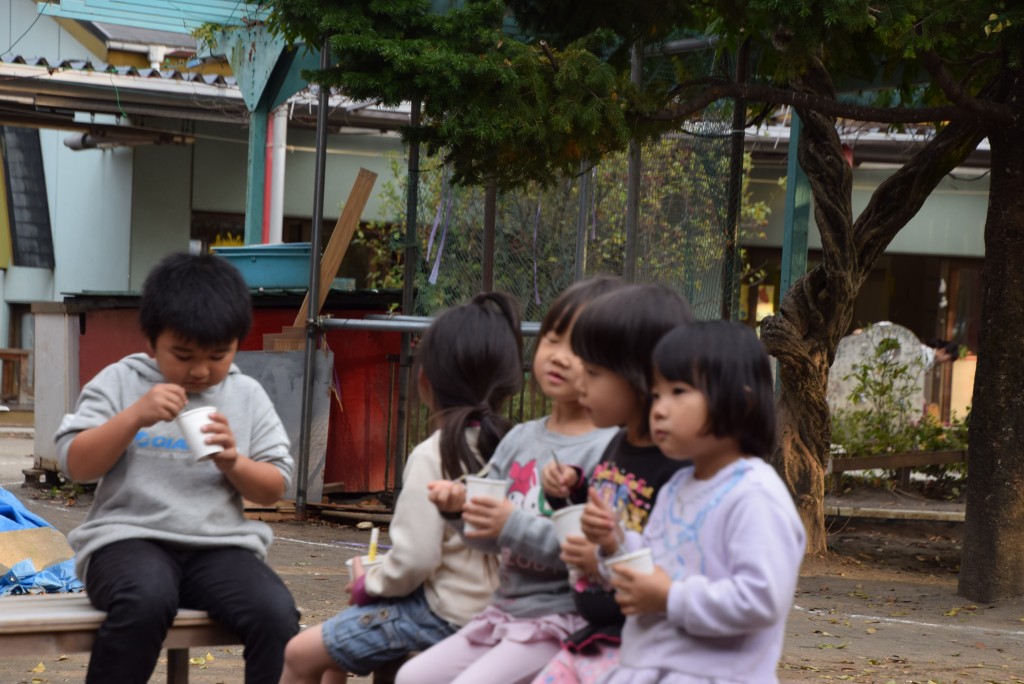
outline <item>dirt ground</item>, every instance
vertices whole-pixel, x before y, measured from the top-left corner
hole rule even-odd
[[[779,673],[782,682],[836,681],[874,683],[1024,683],[1024,598],[989,605],[972,603],[956,595],[962,528],[961,523],[902,522],[834,518],[830,522],[828,555],[805,559]],[[345,559],[365,551],[369,533],[353,526],[316,521],[275,520],[270,521],[276,535],[269,561],[290,587],[303,613],[303,625],[319,623],[345,606]],[[42,684],[83,681],[87,654],[32,656],[0,659],[0,684]],[[233,647],[192,653],[191,681],[196,684],[242,684],[241,648]],[[85,517],[88,496],[72,507],[60,499],[33,498],[32,490],[13,489],[28,506],[66,533]],[[842,496],[841,505],[921,506],[916,497],[861,494]],[[164,683],[164,664],[160,664],[151,682]],[[957,507],[939,502],[925,505]]]

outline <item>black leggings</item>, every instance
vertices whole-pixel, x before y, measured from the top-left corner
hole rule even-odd
[[[298,612],[291,594],[271,568],[250,551],[235,547],[192,549],[177,548],[149,540],[127,540],[106,545],[91,556],[86,573],[86,590],[93,606],[108,613],[93,647],[86,679],[87,684],[146,684],[155,668],[167,630],[172,623],[178,607],[205,610],[214,619],[234,632],[244,644],[246,684],[277,684],[281,675],[285,645],[298,631]]]

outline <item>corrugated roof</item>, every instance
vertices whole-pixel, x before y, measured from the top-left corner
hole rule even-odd
[[[202,83],[208,85],[237,86],[236,79],[232,76],[225,76],[213,74],[205,74],[193,71],[174,69],[139,68],[128,66],[116,66],[97,61],[83,60],[63,60],[53,63],[43,57],[28,57],[15,55],[0,57],[0,63],[46,68],[51,76],[58,70],[98,73],[116,74],[120,76],[181,81]]]
[[[175,48],[181,48],[194,51],[198,43],[190,34],[125,26],[103,22],[87,22],[107,41],[114,41],[145,46],[157,45]]]
[[[234,77],[203,73],[179,69],[157,69],[110,65],[99,61],[79,60],[49,60],[44,57],[0,56],[0,123],[44,126],[50,128],[71,127],[73,112],[85,112],[239,122],[249,118],[241,92]],[[407,104],[397,108],[385,108],[370,102],[356,102],[339,95],[331,95],[329,121],[332,126],[393,130],[409,122],[409,109]],[[314,85],[289,98],[292,122],[307,127],[314,127],[317,104],[317,91]]]

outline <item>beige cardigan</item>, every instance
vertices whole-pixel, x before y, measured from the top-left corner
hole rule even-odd
[[[463,625],[488,605],[498,584],[498,565],[496,556],[468,548],[451,526],[446,523],[435,506],[428,500],[427,483],[442,479],[440,453],[440,431],[436,431],[413,449],[407,460],[403,476],[403,487],[397,500],[389,532],[392,548],[384,557],[380,565],[369,568],[365,580],[365,590],[369,595],[392,598],[406,596],[422,584],[430,608],[436,615],[457,626]],[[475,448],[479,428],[467,429],[467,440]]]

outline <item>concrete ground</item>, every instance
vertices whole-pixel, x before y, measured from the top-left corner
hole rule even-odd
[[[0,426],[0,485],[10,490],[13,486],[18,488],[25,479],[21,469],[32,468],[34,456],[33,439],[34,431],[27,427]]]
[[[779,672],[781,682],[936,683],[1024,683],[1024,598],[980,606],[955,595],[962,524],[947,522],[833,519],[829,533],[830,555],[806,559],[787,630],[787,638]],[[266,515],[276,535],[268,560],[287,583],[302,610],[304,625],[321,622],[346,606],[344,560],[366,551],[369,533],[353,527],[317,521],[300,522],[272,512]],[[21,486],[21,468],[31,466],[32,434],[0,432],[0,483],[65,534],[83,520],[88,510],[88,497],[75,504]],[[44,655],[27,653],[24,657],[0,658],[0,684],[45,684],[83,681],[88,654]],[[241,648],[233,647],[192,653],[191,683],[196,684],[242,684]],[[164,665],[160,664],[151,682],[164,684]],[[370,682],[366,677],[349,681]]]

